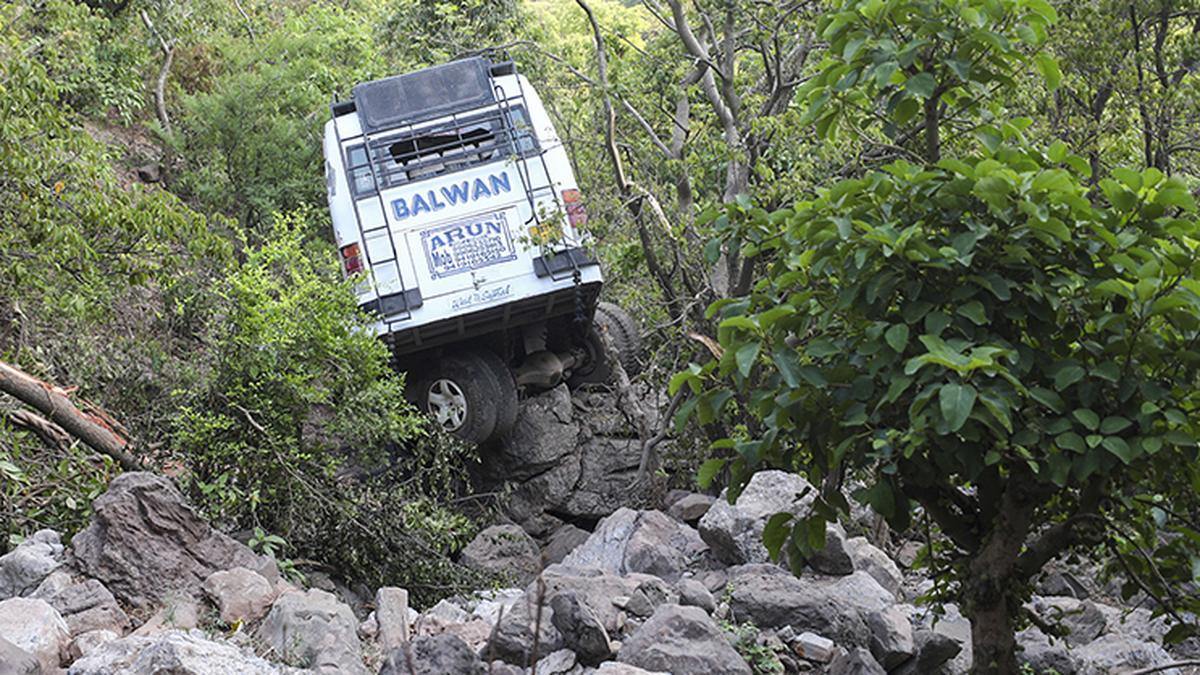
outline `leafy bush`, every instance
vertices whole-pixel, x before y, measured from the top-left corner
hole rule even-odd
[[[209,517],[229,529],[260,529],[285,538],[299,556],[328,563],[354,579],[401,580],[414,588],[441,586],[456,572],[445,558],[471,535],[470,521],[442,507],[432,495],[453,496],[469,455],[461,446],[439,440],[403,397],[403,378],[390,368],[388,348],[374,337],[367,317],[359,313],[349,283],[341,280],[332,251],[321,245],[305,248],[306,213],[277,218],[265,245],[247,249],[246,259],[231,268],[216,292],[222,300],[211,318],[212,374],[203,390],[178,393],[181,404],[172,439],[174,456],[186,469],[192,492]],[[385,449],[404,462],[389,462]],[[376,473],[363,481],[353,475]]]
[[[1180,598],[1171,585],[1190,582],[1200,549],[1188,522],[1199,506],[1196,419],[1200,318],[1200,222],[1195,201],[1180,182],[1157,171],[1116,170],[1092,196],[1080,181],[1088,166],[1058,143],[1043,153],[1010,146],[1024,122],[982,132],[979,156],[922,167],[900,161],[859,179],[846,180],[774,214],[738,206],[729,213],[744,255],[765,255],[772,263],[749,297],[717,304],[722,357],[678,375],[672,387],[694,386],[693,410],[703,422],[739,406],[750,418],[744,437],[721,443],[733,451],[734,493],[760,466],[780,466],[826,480],[854,471],[870,477],[859,498],[903,529],[917,503],[953,544],[935,570],[975,624],[977,672],[1012,672],[1013,635],[1031,579],[1045,563],[1070,550],[1103,544],[1128,563],[1127,591],[1156,594],[1160,614],[1194,609],[1195,599]],[[764,535],[769,548],[799,563],[824,541],[825,521],[849,509],[837,491],[826,489],[813,517],[792,522],[786,513],[771,520]],[[1192,628],[1183,624],[1168,637],[1184,638]]]

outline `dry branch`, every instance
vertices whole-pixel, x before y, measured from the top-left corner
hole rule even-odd
[[[94,449],[113,458],[126,470],[138,470],[143,467],[128,450],[129,442],[112,428],[101,416],[82,411],[68,397],[66,391],[27,374],[5,362],[0,362],[0,390],[10,395],[42,413],[46,419]]]

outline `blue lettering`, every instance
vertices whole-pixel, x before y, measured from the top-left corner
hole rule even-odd
[[[430,237],[431,251],[435,251],[440,248],[447,245],[440,236],[436,234]]]
[[[464,181],[460,184],[455,184],[450,186],[442,187],[441,190],[442,194],[452,206],[460,202],[465,203],[469,201],[468,186],[468,182]]]
[[[412,197],[411,215],[417,215],[423,211],[428,212],[432,210],[421,195],[417,194]]]
[[[482,179],[476,178],[473,187],[472,199],[476,200],[481,197],[490,197],[491,193]]]
[[[401,220],[407,218],[410,214],[409,208],[405,200],[402,198],[394,201],[393,204],[394,215],[397,220]]]
[[[483,224],[477,221],[471,223],[467,225],[467,232],[470,236],[475,237],[481,235],[483,232]]]
[[[509,192],[511,189],[509,177],[507,173],[500,174],[494,174],[490,175],[491,191],[494,194],[499,194],[502,187],[504,192]]]
[[[432,204],[434,210],[440,210],[445,208],[446,204],[438,200],[436,194],[432,189],[428,193],[430,203]]]
[[[487,221],[487,226],[489,233],[494,234],[502,234],[502,228],[500,223],[496,221]]]

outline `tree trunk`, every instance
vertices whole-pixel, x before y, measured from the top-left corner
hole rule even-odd
[[[970,601],[973,606],[971,610],[973,662],[971,671],[973,675],[1016,675],[1019,671],[1016,658],[1016,645],[1011,613],[1003,595],[998,600],[983,593],[984,597]],[[991,604],[987,606],[981,604],[991,600]]]

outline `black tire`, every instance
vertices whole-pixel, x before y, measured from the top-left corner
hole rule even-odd
[[[474,350],[446,355],[421,372],[413,384],[413,397],[417,406],[445,430],[472,444],[486,444],[511,430],[516,414],[516,388],[511,372],[499,357],[490,351]]]
[[[600,331],[606,332],[627,374],[632,375],[636,374],[638,367],[637,355],[640,342],[636,327],[631,317],[618,307],[609,303],[601,303],[597,308],[594,318],[582,345],[586,354],[585,363],[574,371],[568,381],[568,386],[572,388],[587,384],[607,384],[613,380],[613,370],[607,359]]]
[[[641,372],[640,354],[641,350],[640,334],[636,322],[624,309],[617,305],[606,302],[600,302],[597,307],[597,314],[604,314],[608,319],[606,324],[614,339],[614,344],[620,357],[623,367],[631,377]]]

